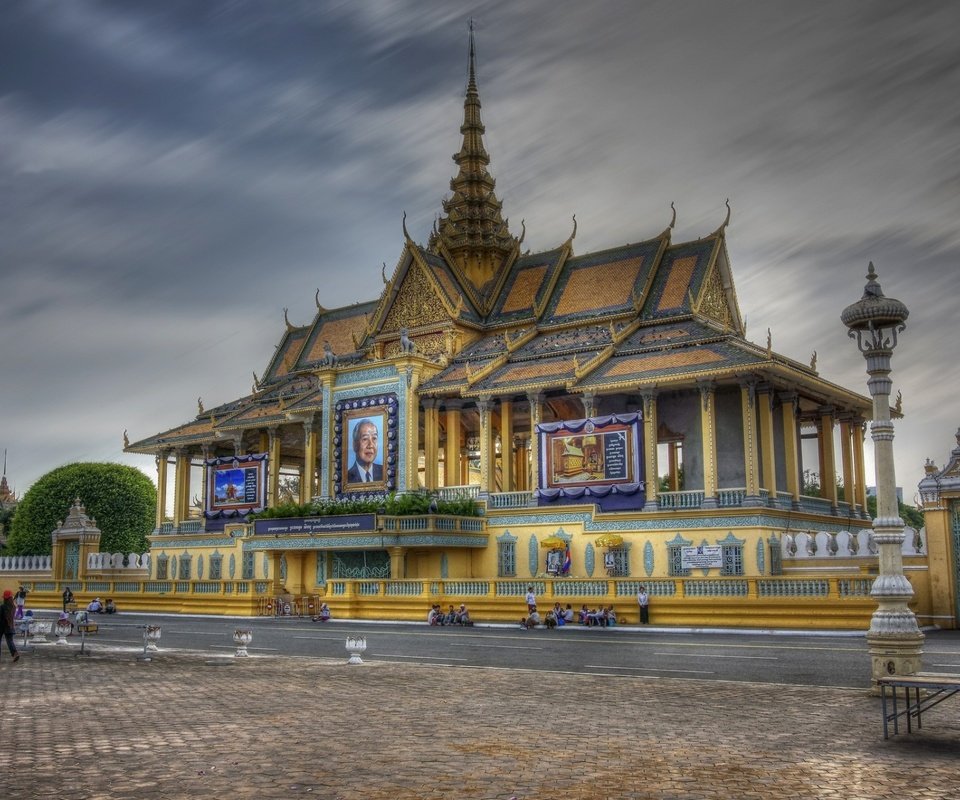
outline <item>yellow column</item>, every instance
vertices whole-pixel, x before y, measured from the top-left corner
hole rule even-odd
[[[461,428],[460,407],[459,403],[448,401],[446,407],[446,432],[445,455],[445,486],[461,485],[460,464],[461,438]]]
[[[780,395],[782,403],[782,420],[787,484],[786,489],[792,496],[792,505],[795,510],[800,508],[800,490],[799,451],[797,437],[798,432],[797,421],[797,394],[788,392]]]
[[[165,519],[166,511],[167,485],[168,465],[168,451],[160,451],[155,458],[158,474],[158,482],[157,501],[155,521],[155,526],[158,530]]]
[[[701,426],[704,496],[703,507],[708,508],[717,507],[718,481],[716,442],[715,387],[712,382],[704,382],[699,386],[701,397]]]
[[[280,451],[281,439],[279,431],[276,427],[271,427],[268,432],[269,466],[268,499],[267,503],[268,507],[274,507],[278,504],[281,453]]]
[[[853,443],[853,453],[855,465],[856,499],[859,509],[863,514],[867,514],[867,501],[864,452],[863,448],[865,431],[863,418],[856,418],[852,427]]]
[[[538,393],[529,393],[528,398],[530,409],[530,428],[531,432],[530,441],[530,482],[529,491],[536,491],[539,487],[540,481],[539,466],[539,436],[536,429],[542,418],[542,395]]]
[[[821,498],[830,499],[831,507],[836,508],[837,502],[835,452],[833,435],[834,429],[834,411],[832,407],[822,407],[819,411],[819,417],[817,426],[819,441]]]
[[[317,456],[316,452],[317,446],[317,435],[312,417],[303,421],[304,435],[304,462],[300,486],[300,501],[302,505],[311,501],[316,491],[315,479]]]
[[[495,492],[495,483],[493,479],[495,467],[494,441],[492,419],[492,410],[493,401],[487,397],[477,402],[480,422],[480,493]]]
[[[500,427],[501,447],[501,467],[502,491],[507,492],[514,491],[513,436],[512,411],[512,402],[508,400],[501,400],[501,423]]]
[[[645,510],[657,511],[657,496],[659,481],[657,458],[658,436],[657,407],[657,393],[653,390],[643,390],[641,394],[643,405],[644,466],[645,484]]]
[[[528,456],[529,438],[521,436],[517,438],[514,456],[514,469],[515,491],[528,491]]]
[[[844,490],[844,498],[851,510],[854,508],[856,491],[852,447],[852,427],[848,417],[840,421],[841,470]]]
[[[756,383],[752,382],[741,383],[741,400],[746,491],[746,499],[755,504],[759,499],[759,482],[757,436]]]
[[[405,377],[405,393],[407,413],[407,426],[406,457],[397,479],[397,487],[401,490],[415,490],[419,488],[419,471],[420,443],[419,439],[421,402],[417,392],[419,384],[420,373],[412,364],[400,368]]]
[[[767,490],[769,504],[775,506],[777,502],[777,492],[773,414],[773,405],[774,395],[772,390],[768,388],[758,394],[759,416],[759,433],[762,467],[763,488]]]
[[[420,401],[424,409],[424,462],[425,466],[424,479],[424,487],[429,490],[434,490],[438,487],[439,457],[439,413],[437,400],[430,398],[425,398]]]
[[[175,466],[175,477],[173,521],[175,527],[188,518],[190,478],[190,457],[179,449],[176,453]]]
[[[270,438],[267,431],[261,431],[259,434],[259,443],[258,452],[262,453],[269,452],[270,444]],[[242,454],[238,451],[238,455]]]
[[[405,567],[405,548],[396,546],[386,548],[390,557],[391,571],[390,576],[392,580],[400,580],[406,578]]]

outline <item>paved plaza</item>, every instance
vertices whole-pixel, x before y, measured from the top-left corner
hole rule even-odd
[[[879,700],[860,690],[566,673],[560,663],[553,673],[367,661],[361,666],[346,666],[346,660],[255,656],[245,660],[213,659],[202,653],[162,651],[153,663],[136,663],[134,651],[98,649],[91,657],[75,658],[76,649],[47,645],[28,653],[15,666],[5,651],[0,658],[0,750],[5,756],[0,782],[4,797],[27,798],[389,798],[589,799],[634,798],[948,798],[960,795],[960,715],[953,700],[926,715],[922,732],[882,739]]]

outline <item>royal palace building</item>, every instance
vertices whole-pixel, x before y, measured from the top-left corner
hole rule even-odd
[[[674,221],[598,252],[576,253],[576,220],[567,239],[540,253],[523,249],[525,229],[507,224],[490,171],[471,40],[469,74],[450,194],[426,242],[416,242],[404,224],[401,254],[393,270],[382,269],[382,292],[365,303],[327,309],[318,290],[315,317],[304,327],[286,323],[272,359],[247,395],[200,412],[181,426],[127,443],[126,451],[156,456],[159,501],[149,557],[139,559],[139,593],[124,600],[126,606],[253,614],[329,603],[335,617],[422,619],[432,603],[468,603],[475,619],[516,620],[530,585],[545,604],[613,605],[623,621],[637,623],[636,592],[645,586],[654,624],[865,628],[876,605],[869,593],[877,562],[867,508],[864,437],[871,399],[820,377],[814,356],[804,364],[746,338],[727,247],[729,212],[717,228],[692,241],[673,241]],[[386,498],[421,491],[440,499],[472,498],[480,515],[360,513],[248,519],[246,512],[296,502]],[[933,596],[925,537],[916,531],[904,543],[904,561],[920,623],[954,624],[955,587]],[[826,476],[812,492],[810,475]]]

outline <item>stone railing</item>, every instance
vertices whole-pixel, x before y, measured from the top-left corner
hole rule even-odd
[[[117,570],[149,570],[150,562],[150,553],[146,552],[142,554],[131,552],[126,556],[122,553],[97,553],[87,554],[87,571]]]
[[[784,533],[779,537],[782,560],[809,559],[825,560],[836,557],[849,557],[875,558],[879,551],[873,539],[873,532],[869,530],[843,531],[838,533],[812,530],[793,533]],[[926,529],[917,530],[906,526],[904,530],[905,535],[901,550],[903,556],[926,556]]]
[[[689,490],[688,491],[666,492],[658,494],[658,506],[662,510],[698,509],[702,507],[704,498],[704,490]]]
[[[52,568],[52,557],[48,555],[30,555],[26,556],[4,556],[0,557],[0,572],[50,572]]]
[[[398,534],[411,533],[429,534],[468,533],[486,533],[486,519],[479,517],[464,517],[445,515],[429,515],[393,516],[379,516],[378,519],[385,533],[394,533]]]
[[[437,490],[437,498],[444,500],[455,500],[479,497],[480,489],[479,485],[473,484],[468,485],[450,486],[441,488]]]
[[[528,507],[531,503],[533,496],[533,492],[509,492],[493,493],[489,495],[488,503],[490,508],[495,509],[511,509]]]

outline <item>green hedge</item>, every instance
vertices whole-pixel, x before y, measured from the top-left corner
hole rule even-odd
[[[323,500],[306,504],[288,503],[267,509],[257,514],[250,515],[250,519],[287,518],[344,515],[371,513],[383,513],[389,516],[399,516],[422,515],[430,513],[452,516],[482,516],[482,509],[473,499],[441,500],[434,493],[420,491],[400,494],[392,493],[382,499],[366,500]],[[429,507],[435,502],[434,511]]]
[[[51,553],[52,533],[59,522],[64,521],[75,498],[80,498],[89,516],[93,517],[102,533],[100,552],[144,552],[148,547],[147,537],[152,531],[155,523],[156,489],[148,477],[133,467],[112,463],[76,463],[57,468],[41,477],[26,493],[20,501],[9,532],[6,553],[18,555],[43,555]]]

